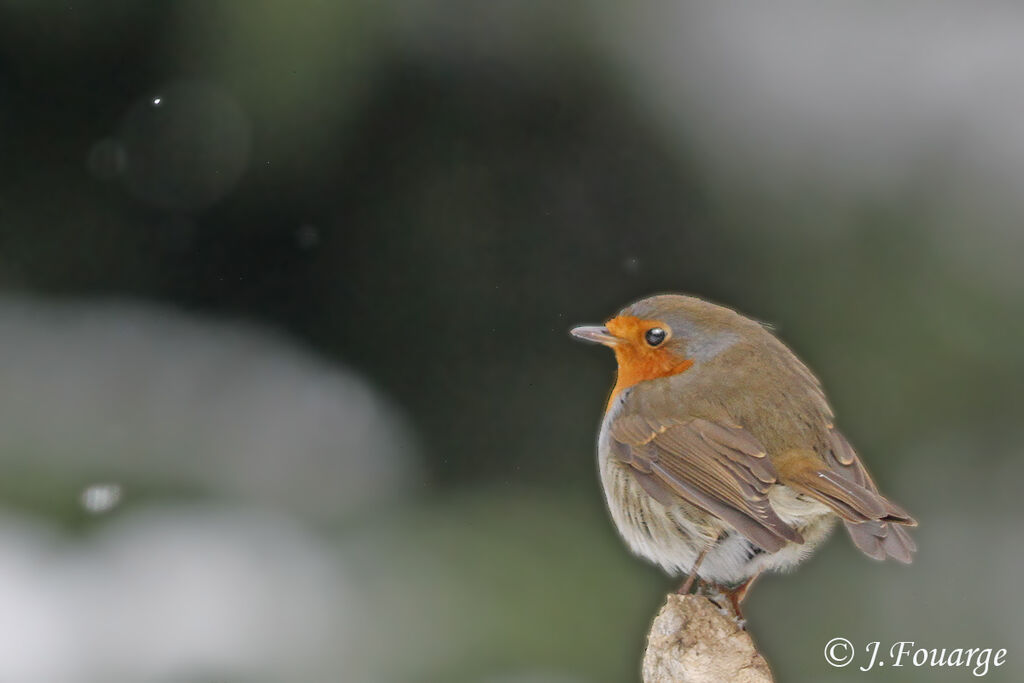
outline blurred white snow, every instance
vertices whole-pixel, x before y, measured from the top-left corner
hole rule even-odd
[[[169,506],[147,510],[117,519],[91,538],[73,540],[61,537],[48,528],[8,513],[0,516],[0,650],[0,680],[24,683],[89,683],[105,681],[162,682],[189,680],[323,680],[332,671],[343,670],[359,610],[357,598],[335,553],[291,519],[251,510]]]
[[[75,492],[96,481],[119,481],[129,496],[132,484],[159,489],[180,489],[280,507],[324,519],[337,519],[372,502],[403,497],[415,480],[417,459],[408,427],[399,410],[354,373],[319,358],[274,334],[247,324],[217,322],[156,307],[125,303],[54,303],[30,299],[0,298],[0,453],[0,465],[34,473],[41,486],[73,485]]]
[[[80,497],[80,501],[83,507],[88,511],[95,514],[99,514],[110,511],[120,502],[122,494],[121,487],[115,483],[92,484],[83,491]]]
[[[358,615],[356,593],[337,554],[337,540],[316,532],[318,523],[340,521],[408,496],[416,478],[416,452],[401,412],[356,375],[264,330],[130,303],[59,303],[3,297],[0,308],[0,467],[16,470],[46,501],[66,493],[91,513],[108,512],[90,533],[77,538],[23,512],[7,510],[0,522],[0,680],[33,683],[151,682],[193,680],[327,680],[348,667]],[[114,510],[124,493],[133,503]]]

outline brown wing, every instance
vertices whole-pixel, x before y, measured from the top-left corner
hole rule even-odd
[[[760,443],[741,427],[717,424],[703,419],[684,421],[669,418],[657,420],[634,415],[619,418],[612,424],[610,431],[615,457],[626,463],[645,491],[660,502],[669,503],[676,496],[727,522],[752,542],[769,552],[775,552],[790,542],[803,543],[801,535],[778,517],[768,501],[767,491],[777,480],[777,474]]]
[[[784,455],[778,462],[782,481],[828,505],[841,516],[856,546],[871,557],[882,560],[887,556],[908,564],[917,547],[905,528],[917,525],[916,521],[903,509],[881,494],[851,445],[839,431],[830,426],[827,443],[822,458],[826,467],[821,468],[821,460],[809,453],[805,457],[799,452]]]

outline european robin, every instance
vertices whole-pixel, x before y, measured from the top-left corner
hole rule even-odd
[[[826,538],[837,518],[843,521],[855,545],[870,557],[909,563],[916,547],[906,528],[917,525],[907,512],[880,493],[854,449],[834,424],[833,414],[818,380],[802,361],[763,325],[732,310],[689,296],[662,294],[631,303],[603,326],[576,327],[572,336],[612,347],[618,364],[616,381],[607,404],[598,441],[600,477],[614,524],[633,552],[673,573],[690,575],[680,592],[688,592],[696,579],[726,594],[735,612],[754,579],[764,570],[785,570],[801,562]]]

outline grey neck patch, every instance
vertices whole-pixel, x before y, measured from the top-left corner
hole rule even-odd
[[[723,332],[712,335],[704,335],[691,338],[687,345],[687,355],[696,361],[707,361],[734,345],[740,339],[739,335],[729,332]]]
[[[707,361],[734,345],[741,338],[737,333],[725,331],[711,332],[686,319],[666,320],[670,324],[674,336],[686,339],[686,356],[696,362]]]

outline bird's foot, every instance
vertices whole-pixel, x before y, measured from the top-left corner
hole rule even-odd
[[[724,616],[732,616],[739,627],[745,629],[746,623],[741,606],[742,601],[750,582],[749,581],[736,588],[729,588],[716,583],[708,582],[703,582],[699,592],[713,602]]]

